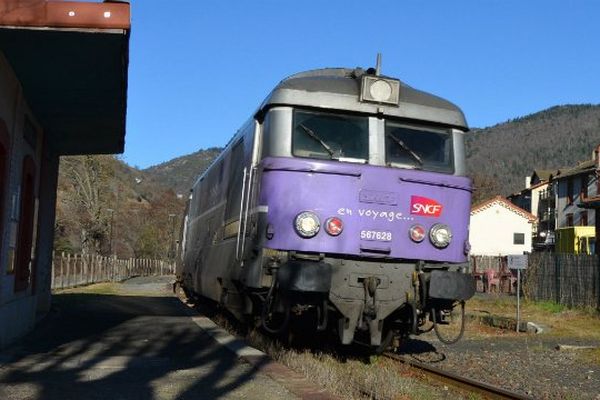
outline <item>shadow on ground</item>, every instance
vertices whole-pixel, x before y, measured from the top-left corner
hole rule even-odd
[[[223,398],[235,390],[237,397],[253,398],[252,385],[261,385],[260,379],[256,383],[255,370],[239,362],[234,355],[215,345],[212,339],[194,324],[186,307],[173,297],[138,297],[83,294],[63,294],[55,296],[53,312],[34,332],[12,348],[11,352],[2,354],[5,364],[0,363],[0,399],[30,398],[43,400],[48,399],[192,399]]]

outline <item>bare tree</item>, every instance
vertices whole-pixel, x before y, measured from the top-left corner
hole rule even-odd
[[[79,229],[82,253],[100,253],[103,245],[107,242],[111,215],[108,211],[114,201],[115,194],[111,188],[110,182],[114,175],[113,160],[111,156],[80,156],[62,157],[60,171],[61,178],[70,189],[64,199],[68,217],[72,225]]]

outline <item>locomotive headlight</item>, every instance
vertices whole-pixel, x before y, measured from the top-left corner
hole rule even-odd
[[[297,215],[295,219],[295,229],[298,234],[302,237],[307,238],[311,238],[315,236],[319,231],[320,227],[320,221],[317,215],[310,211],[304,211]]]
[[[441,224],[435,224],[430,230],[429,234],[430,240],[433,245],[438,248],[443,248],[447,247],[450,243],[452,238],[452,234],[451,229],[447,225]]]

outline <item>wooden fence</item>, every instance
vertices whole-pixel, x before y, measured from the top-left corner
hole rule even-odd
[[[600,308],[600,267],[598,255],[582,255],[547,253],[535,253],[529,256],[528,268],[525,272],[523,287],[523,292],[527,298],[537,301],[552,301],[570,307],[578,306]]]
[[[96,255],[73,255],[62,253],[53,257],[51,289],[60,289],[69,288],[82,285],[104,282],[116,282],[136,276],[168,275],[176,273],[174,263],[161,260],[139,259],[118,259],[115,257],[104,257]]]
[[[522,273],[522,292],[526,298],[536,301],[552,301],[570,307],[589,307],[600,308],[600,264],[598,255],[581,255],[541,252],[528,255],[528,268]],[[504,284],[503,279],[508,280],[515,277],[514,271],[509,271],[506,257],[472,256],[470,260],[470,271],[476,278],[478,285],[477,290],[482,292],[486,269],[493,269],[500,278],[500,286],[499,291],[511,291],[511,285]]]

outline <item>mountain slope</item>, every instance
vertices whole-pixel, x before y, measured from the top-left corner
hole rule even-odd
[[[467,171],[472,175],[480,174],[492,179],[496,182],[500,194],[506,195],[522,189],[525,183],[525,177],[535,169],[555,169],[574,166],[580,161],[590,159],[593,148],[600,143],[600,105],[565,105],[555,107],[533,114],[483,129],[475,129],[466,136]]]
[[[204,172],[221,151],[221,148],[214,147],[204,150],[199,150],[193,153],[176,158],[148,168],[143,170],[146,175],[151,177],[153,181],[158,182],[165,186],[172,188],[176,193],[181,194],[188,193],[196,179],[202,172]]]

